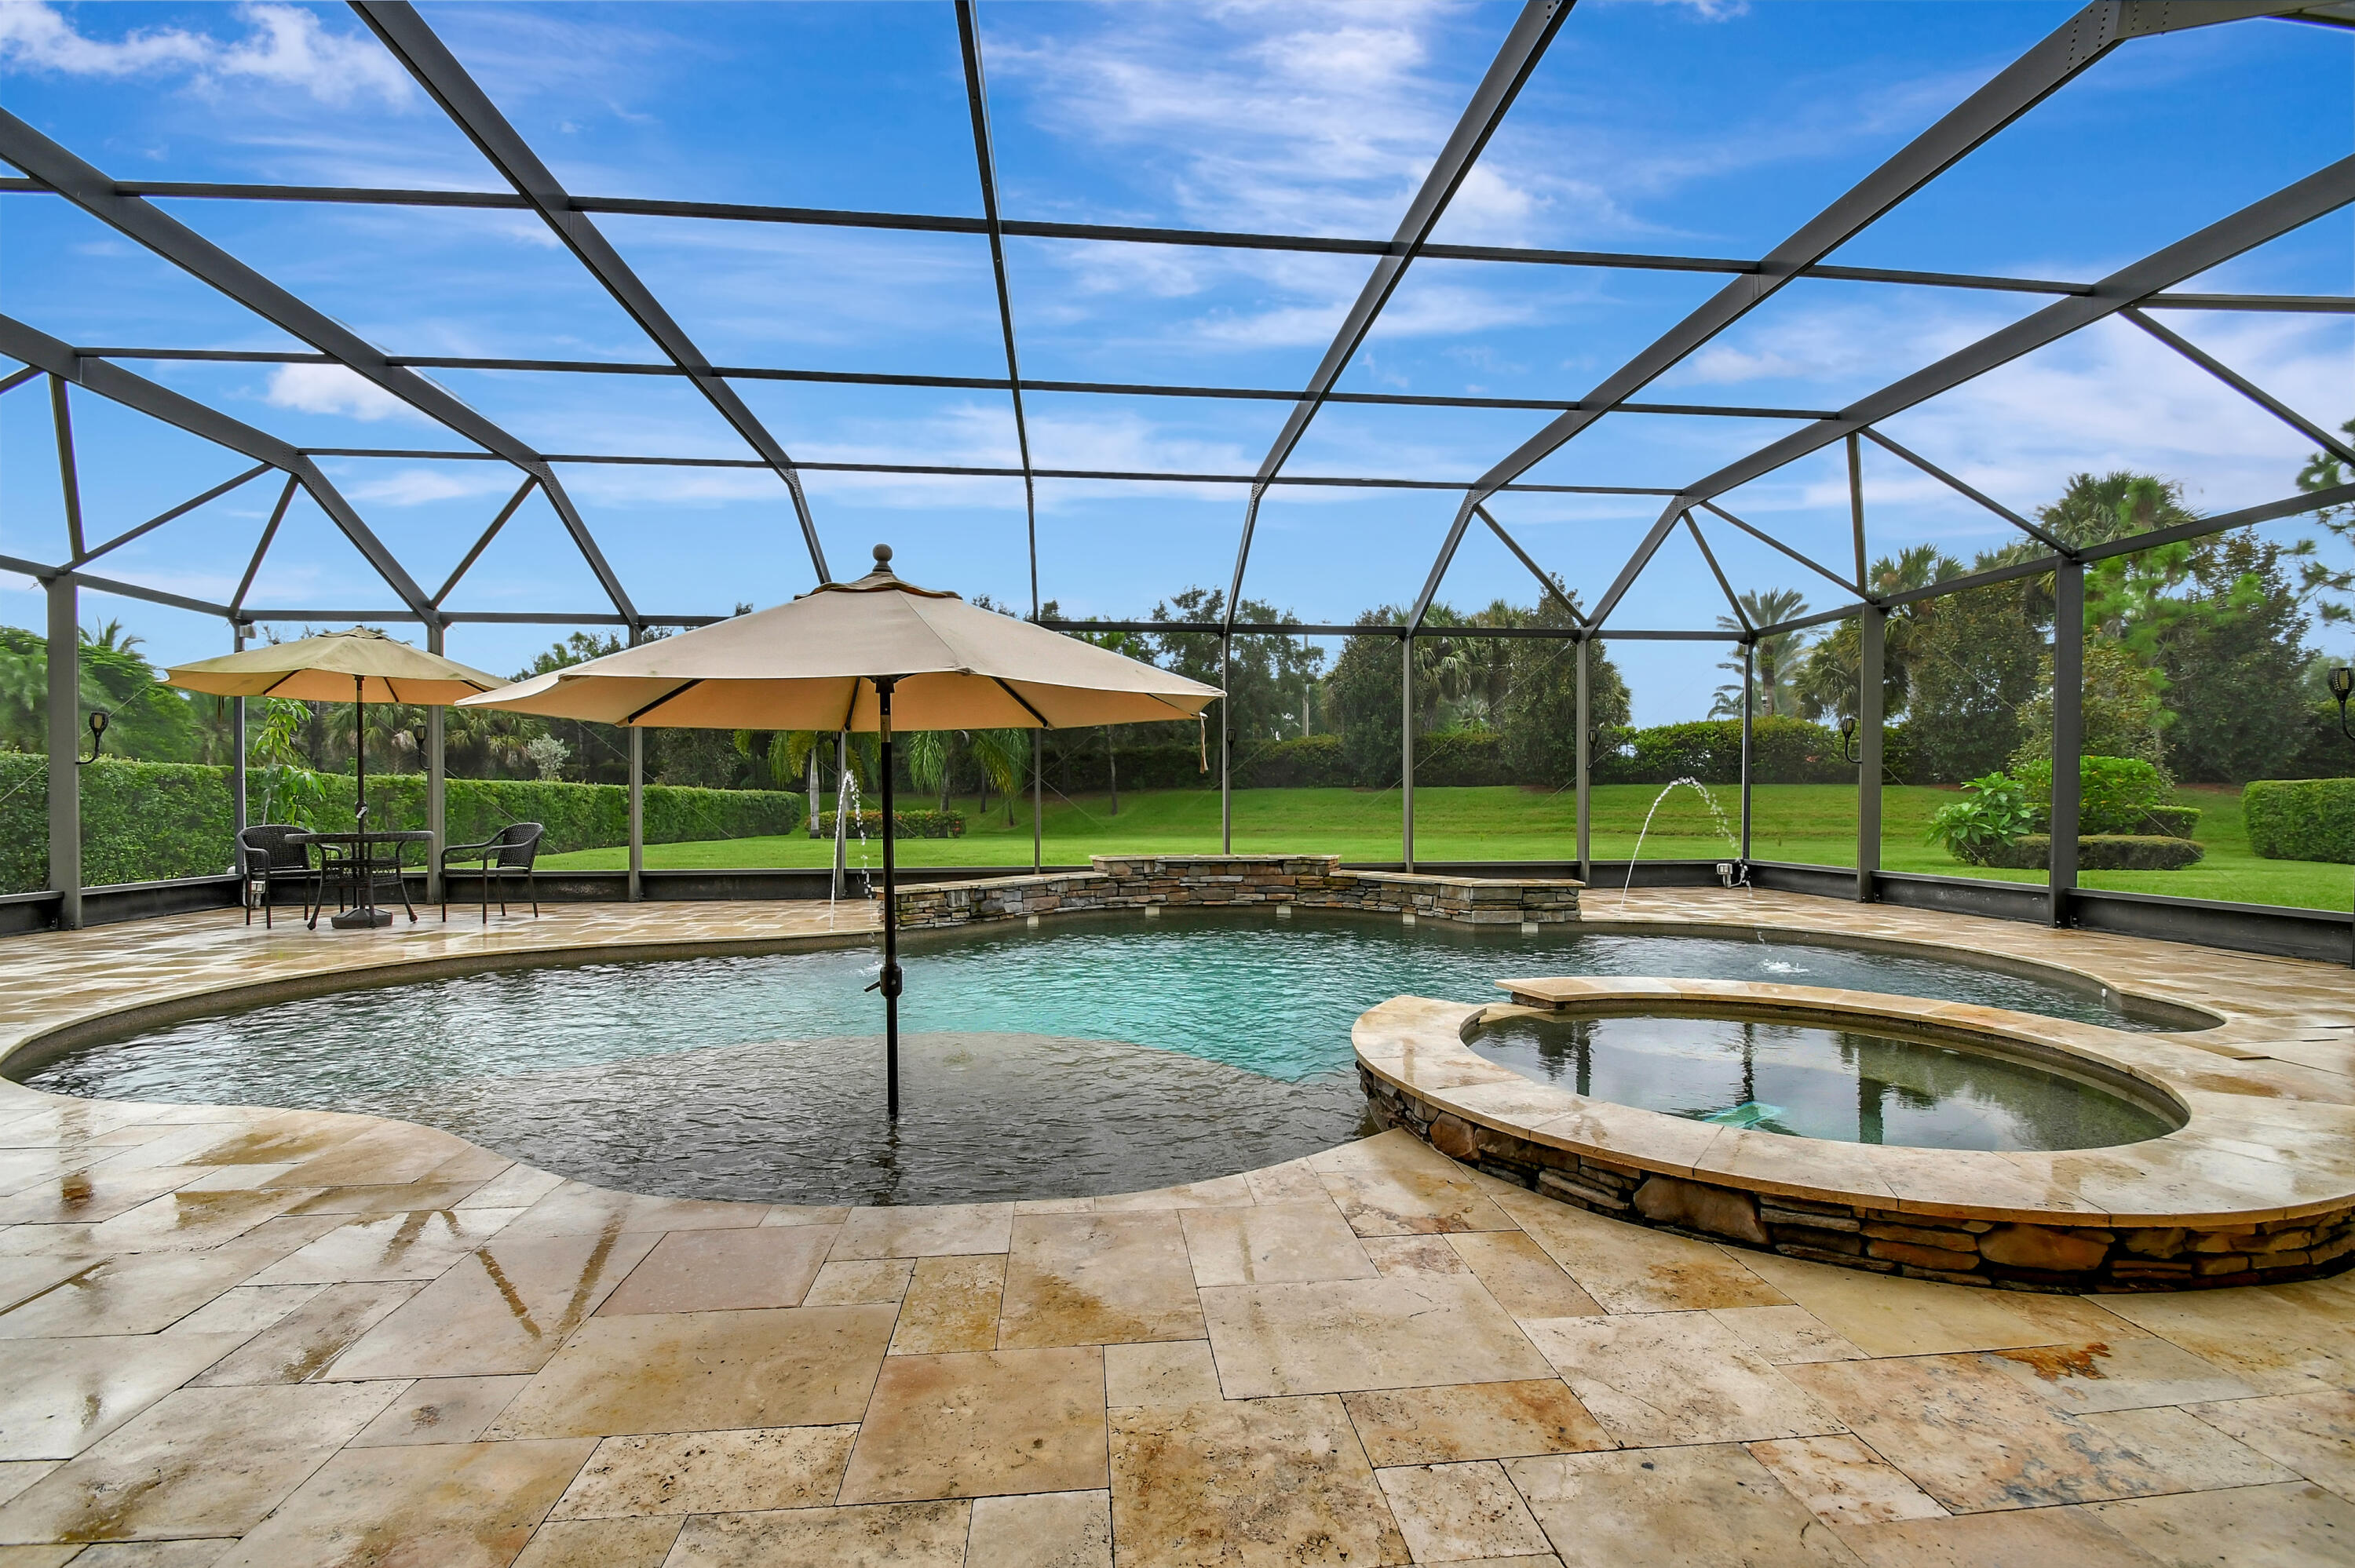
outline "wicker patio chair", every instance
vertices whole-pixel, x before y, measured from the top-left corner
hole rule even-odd
[[[251,891],[258,885],[267,929],[272,927],[276,887],[284,883],[300,883],[305,887],[304,916],[307,923],[322,897],[322,864],[313,860],[311,844],[295,841],[309,831],[292,824],[255,824],[240,831],[237,841],[237,873],[241,881],[240,900],[245,906],[245,923],[250,926],[253,905]]]
[[[507,913],[506,887],[509,879],[521,877],[527,891],[535,919],[539,916],[533,863],[545,830],[540,822],[511,823],[490,840],[478,843],[449,846],[442,852],[442,917],[446,922],[448,916],[448,875],[455,863],[479,874],[483,923],[487,925],[487,911],[494,882],[498,885],[502,916]]]

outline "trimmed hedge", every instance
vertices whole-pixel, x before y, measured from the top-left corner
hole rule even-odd
[[[2194,835],[2201,812],[2200,808],[2167,805],[2144,807],[2141,822],[2136,824],[2138,832],[2148,835],[2189,839]]]
[[[92,885],[222,874],[231,866],[233,807],[227,767],[101,759],[80,769],[84,883]],[[450,842],[482,842],[513,821],[538,821],[545,824],[544,853],[620,845],[627,842],[627,792],[624,786],[452,779],[446,787],[447,836]],[[712,789],[651,785],[645,791],[645,838],[650,843],[782,834],[804,826],[802,796],[785,792]],[[47,758],[28,753],[0,753],[0,892],[33,892],[48,885]],[[371,775],[368,780],[371,822],[381,827],[421,829],[425,825],[425,779],[422,775]],[[325,774],[321,781],[327,799],[315,824],[323,831],[349,831],[354,825],[352,778]],[[249,805],[259,814],[264,789],[258,769],[249,779]]]
[[[2317,779],[2254,781],[2244,785],[2242,795],[2247,833],[2253,851],[2261,857],[2355,864],[2355,777]]]
[[[943,812],[931,809],[894,810],[897,839],[922,838],[932,839],[963,837],[967,821],[962,812]],[[863,833],[871,838],[881,837],[885,817],[880,810],[861,810],[852,813],[849,830],[853,835]],[[829,810],[819,813],[819,837],[832,837],[838,813]]]
[[[1218,783],[1216,735],[1207,738],[1208,771],[1203,771],[1204,741],[1191,735],[1182,741],[1130,742],[1123,738],[1117,746],[1117,779],[1122,789],[1215,789]],[[1104,792],[1111,775],[1103,729],[1047,732],[1044,755],[1045,782],[1049,788],[1074,794]],[[1244,759],[1256,754],[1246,746],[1236,759],[1238,782]]]
[[[1511,776],[1504,758],[1502,733],[1491,730],[1476,731],[1442,731],[1416,737],[1414,776],[1417,787],[1476,787],[1508,785],[1522,781]]]
[[[2077,861],[2079,870],[2163,871],[2175,870],[2199,862],[2204,855],[2204,846],[2186,838],[2137,835],[2088,834],[2079,837]],[[2051,839],[2048,834],[2025,835],[2007,844],[1991,845],[1983,851],[1977,863],[2003,869],[2047,869],[2051,859]]]
[[[1593,765],[1594,780],[1604,783],[1665,783],[1686,776],[1706,784],[1739,782],[1742,753],[1740,720],[1731,719],[1697,721],[1643,728],[1605,729]],[[1855,783],[1858,768],[1842,758],[1841,737],[1836,729],[1789,716],[1767,715],[1753,721],[1753,775],[1757,783]],[[1903,724],[1889,724],[1883,730],[1883,782],[1905,782],[1911,756]]]
[[[1244,788],[1348,788],[1353,784],[1340,736],[1326,733],[1265,744],[1247,753],[1234,769],[1236,784]],[[1127,761],[1123,758],[1123,778],[1127,779]],[[1215,785],[1215,772],[1209,779]]]

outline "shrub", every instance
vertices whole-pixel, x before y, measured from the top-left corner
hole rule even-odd
[[[2142,758],[2087,755],[2080,758],[2080,790],[2079,830],[2081,835],[2135,834],[2144,829],[2151,808],[2161,806],[2171,789],[2156,766]],[[2051,800],[2051,765],[2049,757],[2026,762],[2017,769],[2017,777],[2027,786],[2029,798],[2048,821]]]
[[[2077,867],[2082,870],[2169,871],[2195,863],[2204,856],[2204,846],[2187,839],[2152,835],[2083,835],[2078,842]],[[1992,846],[1977,863],[2009,869],[2048,869],[2051,857],[2050,835],[2035,834],[2022,836],[2008,844]]]
[[[2193,837],[2201,813],[2200,807],[2169,806],[2150,806],[2143,810],[2143,821],[2137,827],[2137,832],[2143,834],[2187,839]]]
[[[2355,863],[2355,777],[2319,779],[2254,781],[2244,785],[2243,794],[2245,825],[2253,851],[2261,857],[2348,863]]]
[[[1605,729],[1593,766],[1596,782],[1663,783],[1686,776],[1706,784],[1739,782],[1741,766],[1741,725],[1737,719],[1697,721],[1643,728]],[[1858,777],[1857,766],[1843,759],[1840,736],[1832,728],[1785,715],[1756,717],[1753,729],[1753,777],[1755,783],[1853,783]],[[1893,723],[1883,730],[1883,782],[1902,782],[1907,776],[1910,747],[1904,725]]]
[[[1964,783],[1966,798],[1939,809],[1932,817],[1926,841],[1943,847],[1956,859],[1967,863],[1988,864],[1987,853],[2011,843],[2038,824],[2024,784],[1998,771]]]
[[[963,814],[955,811],[943,812],[930,809],[895,810],[896,837],[902,839],[935,839],[963,837],[967,823]],[[885,819],[882,811],[861,810],[853,814],[848,829],[853,837],[862,833],[872,840],[881,836]],[[837,812],[825,811],[819,814],[820,837],[830,837],[834,834]]]
[[[1123,790],[1217,788],[1217,736],[1207,738],[1208,772],[1203,771],[1204,745],[1188,726],[1186,739],[1136,743],[1124,738],[1117,742],[1117,780]],[[1111,763],[1102,730],[1049,732],[1043,779],[1049,789],[1072,794],[1105,791],[1111,779]],[[1236,779],[1241,783],[1244,760],[1260,753],[1246,746],[1236,756]],[[1023,791],[1028,788],[1026,767]]]
[[[104,757],[80,770],[86,886],[224,874],[231,865],[233,806],[227,767],[132,762]],[[511,821],[538,821],[546,825],[543,853],[614,846],[627,842],[627,792],[624,786],[453,779],[445,791],[448,842],[483,842]],[[645,791],[645,839],[651,843],[783,834],[802,827],[802,796],[785,792],[648,786]],[[0,752],[0,891],[34,891],[47,885],[47,758],[36,754]],[[371,775],[368,781],[371,822],[379,827],[421,829],[425,824],[425,779],[420,774]],[[348,775],[316,774],[319,798],[313,821],[321,831],[348,831],[355,825],[353,780]],[[257,777],[249,779],[249,804],[258,814],[262,800]]]
[[[1418,787],[1495,786],[1518,782],[1507,772],[1500,732],[1490,730],[1474,731],[1442,731],[1417,737],[1414,775]]]
[[[1238,760],[1233,771],[1236,785],[1246,788],[1347,788],[1352,783],[1340,736],[1328,734],[1297,737],[1258,747]],[[1123,757],[1123,775],[1127,777],[1126,757]]]

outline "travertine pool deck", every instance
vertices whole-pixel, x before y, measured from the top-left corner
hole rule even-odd
[[[1261,1563],[2348,1563],[2355,1551],[2355,1278],[2153,1297],[2019,1295],[1861,1274],[1643,1229],[1579,1211],[1456,1164],[1401,1132],[1183,1190],[1028,1203],[848,1212],[637,1197],[573,1184],[423,1128],[357,1115],[66,1100],[0,1083],[0,1568],[401,1563],[636,1565]],[[839,938],[790,906],[659,905],[334,937],[202,915],[0,946],[0,1049],[99,1010],[246,981],[352,972],[385,955],[460,960],[585,945],[648,949]],[[2345,969],[1773,895],[1637,893],[1630,916],[1881,936],[2055,961],[2227,1017],[2191,1043],[2320,1102],[2355,1104],[2355,984]]]

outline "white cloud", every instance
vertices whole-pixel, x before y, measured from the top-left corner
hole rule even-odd
[[[1706,21],[1720,21],[1749,14],[1749,0],[1641,0],[1641,3],[1676,6],[1689,10],[1700,19]]]
[[[307,413],[338,415],[371,421],[392,416],[421,417],[403,402],[347,368],[338,365],[296,364],[281,366],[272,373],[265,398],[272,406]]]
[[[2295,473],[2313,443],[2125,322],[2113,320],[2085,330],[1884,421],[1889,435],[2023,514],[2057,494],[2074,472],[2134,469],[2183,481],[2195,510],[2225,511],[2292,493]],[[2312,419],[2331,427],[2350,410],[2350,326],[2339,319],[2292,316],[2171,317],[2168,324]],[[1936,538],[1991,542],[2014,536],[2005,524],[1893,458],[1874,451],[1867,459],[1868,511],[1886,542]],[[1807,323],[1821,362],[1884,355],[1876,384],[1980,334],[1986,323],[1958,316],[1923,322],[1918,341],[1891,355],[1877,313],[1818,314]],[[1821,455],[1744,488],[1737,511],[1845,514],[1846,481],[1837,463]]]
[[[369,479],[342,484],[340,488],[350,500],[398,507],[413,506],[439,501],[486,495],[513,490],[513,472],[500,465],[493,474],[454,473],[446,469],[404,468]],[[486,470],[493,465],[471,463],[451,466]]]
[[[284,5],[256,4],[239,6],[234,14],[248,28],[242,37],[228,38],[171,27],[133,30],[113,39],[85,35],[64,15],[43,0],[0,0],[0,66],[69,75],[108,77],[173,76],[186,78],[201,90],[232,79],[300,90],[325,103],[342,104],[368,96],[397,107],[412,101],[416,92],[404,70],[364,32],[330,33],[308,9]]]

